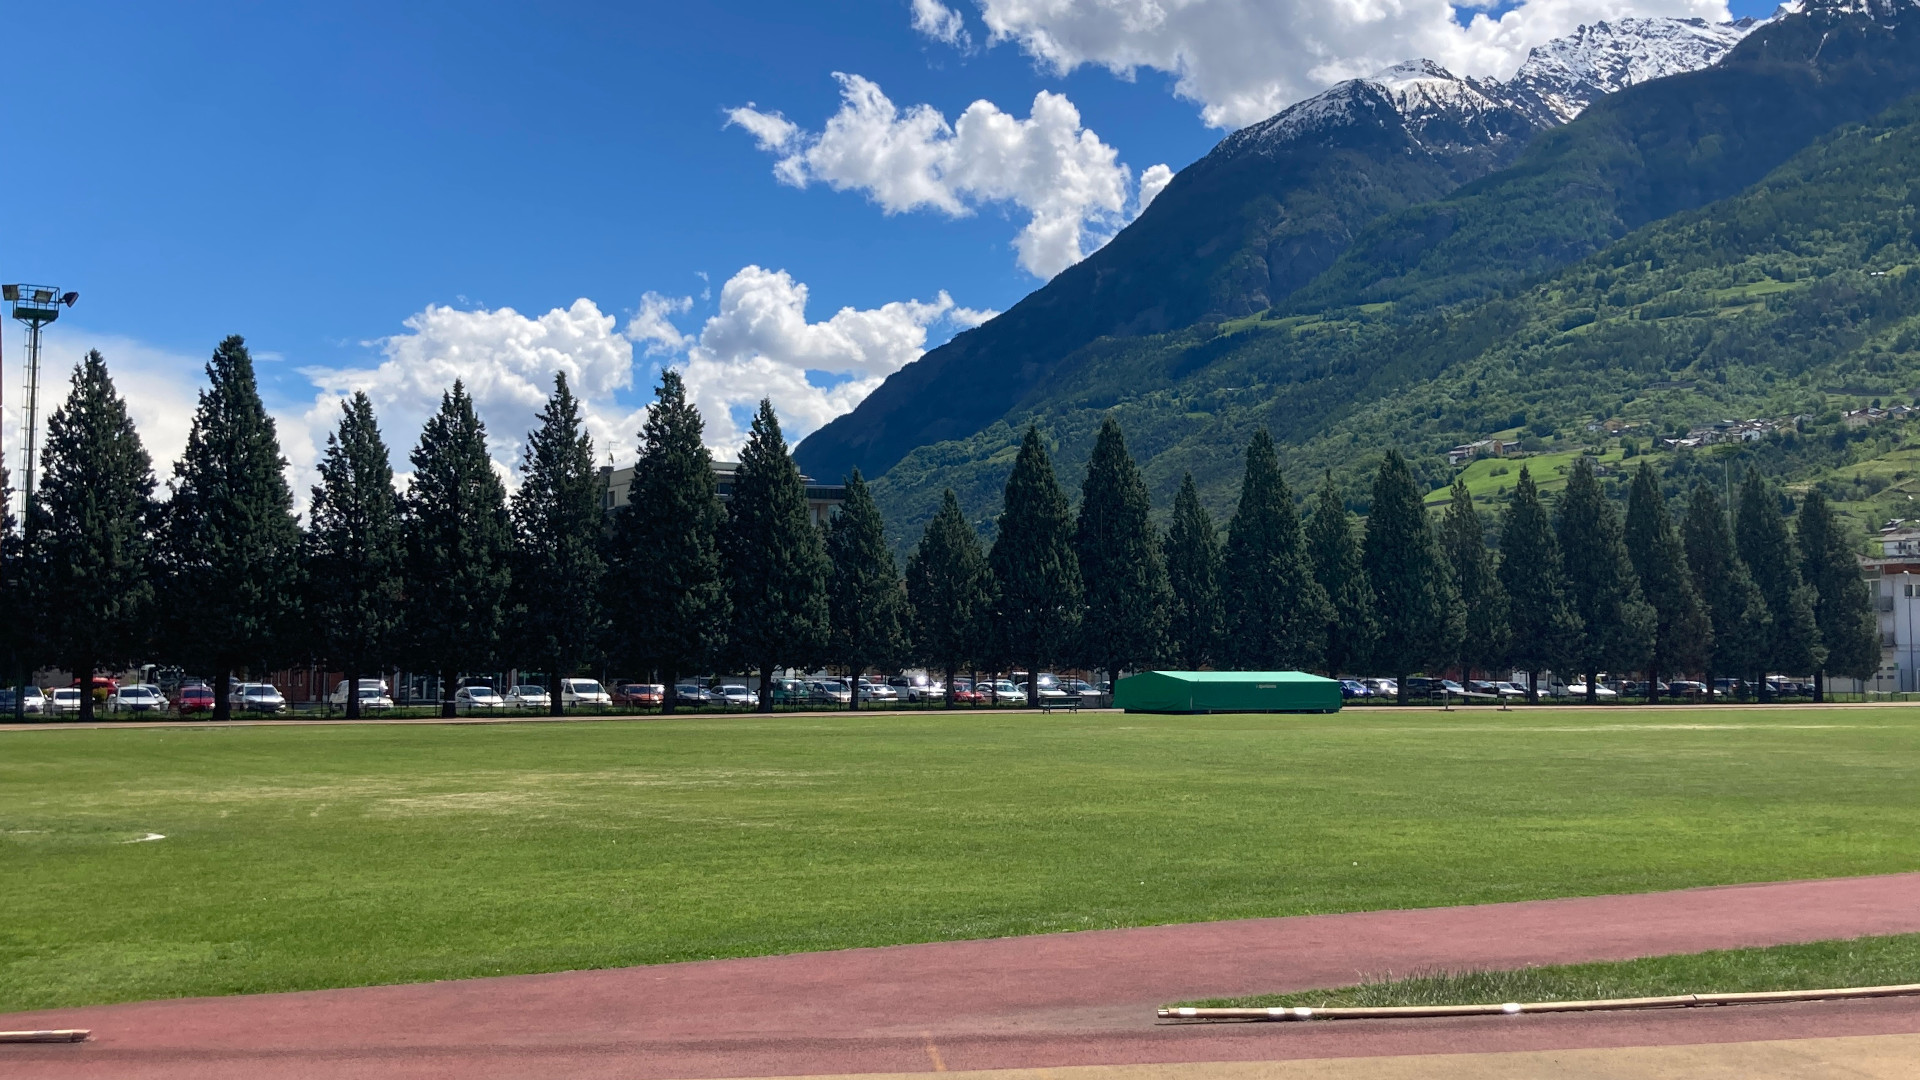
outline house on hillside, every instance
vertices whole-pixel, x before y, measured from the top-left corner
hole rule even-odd
[[[1484,457],[1505,457],[1512,451],[1517,450],[1518,443],[1498,439],[1488,439],[1459,445],[1447,452],[1449,466],[1457,466]]]

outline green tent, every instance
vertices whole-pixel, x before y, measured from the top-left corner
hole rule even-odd
[[[1337,712],[1343,703],[1339,682],[1299,671],[1263,672],[1207,671],[1147,671],[1121,679],[1114,686],[1114,705],[1130,712],[1189,713],[1220,712]]]

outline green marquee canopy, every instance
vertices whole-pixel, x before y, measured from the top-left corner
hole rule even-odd
[[[1231,712],[1338,712],[1343,702],[1338,681],[1298,671],[1260,672],[1210,671],[1146,671],[1119,680],[1114,686],[1114,705],[1130,712],[1186,713]]]

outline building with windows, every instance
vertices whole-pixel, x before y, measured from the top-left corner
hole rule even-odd
[[[1888,523],[1875,540],[1882,550],[1878,556],[1861,558],[1862,569],[1874,598],[1882,655],[1881,666],[1872,679],[1862,682],[1841,678],[1832,680],[1835,691],[1920,691],[1920,606],[1920,546],[1920,522],[1898,521]]]
[[[803,475],[802,480],[805,486],[811,517],[816,524],[824,526],[834,509],[845,501],[845,486],[836,484],[821,484]],[[601,474],[607,483],[602,505],[610,513],[627,506],[635,470],[634,465],[615,469],[610,465],[601,467]],[[730,498],[738,463],[715,461],[713,467],[720,497],[723,503]]]

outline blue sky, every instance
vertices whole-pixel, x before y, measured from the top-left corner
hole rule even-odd
[[[387,363],[421,364],[423,374],[390,391],[389,442],[402,457],[438,390],[430,372],[461,374],[461,350],[521,347],[578,359],[613,433],[645,398],[655,366],[704,347],[717,363],[813,365],[812,386],[868,385],[983,311],[1004,309],[1041,282],[1015,246],[1037,191],[996,197],[992,176],[936,205],[887,214],[878,181],[814,164],[805,188],[775,179],[774,163],[806,146],[843,104],[835,72],[864,77],[902,110],[925,104],[949,122],[983,98],[1011,125],[1028,120],[1037,92],[1063,95],[1114,167],[1125,164],[1125,206],[1091,211],[1085,248],[1132,214],[1144,169],[1192,162],[1238,121],[1329,82],[1331,71],[1275,54],[1275,72],[1250,72],[1217,26],[1196,24],[1182,41],[1113,42],[1099,14],[1049,25],[1026,0],[957,0],[964,39],[916,31],[910,0],[707,3],[121,4],[77,2],[11,8],[12,45],[0,81],[11,110],[10,196],[0,207],[0,277],[79,289],[82,302],[50,332],[61,358],[98,343],[130,393],[152,398],[136,411],[159,458],[178,451],[199,361],[228,332],[247,336],[281,425],[326,426],[315,398]],[[755,265],[807,289],[806,324],[822,324],[844,306],[873,315],[815,332],[800,323],[768,329],[794,295],[771,276],[740,284],[741,321],[699,339],[728,279]],[[609,335],[577,309],[534,334],[513,321],[454,318],[508,307],[532,320],[583,298],[615,322]],[[749,104],[796,126],[791,147],[765,149],[728,112]],[[1308,0],[1211,0],[1278,25],[1324,17]],[[626,332],[650,291],[682,340]],[[19,328],[8,323],[3,374],[10,412],[19,397]],[[1702,0],[1626,0],[1609,8],[1673,14],[1711,6]],[[488,416],[505,456],[531,416]],[[796,428],[812,427],[841,401],[793,405]],[[627,381],[607,373],[624,341],[637,368]],[[1530,0],[1535,13],[1593,6],[1583,0]],[[438,329],[407,324],[440,305],[454,310]],[[1014,29],[989,48],[983,13]],[[1145,56],[1128,80],[1101,65]],[[1466,55],[1473,41],[1426,37]],[[774,296],[757,324],[745,304]],[[1358,53],[1379,45],[1356,31]]]

